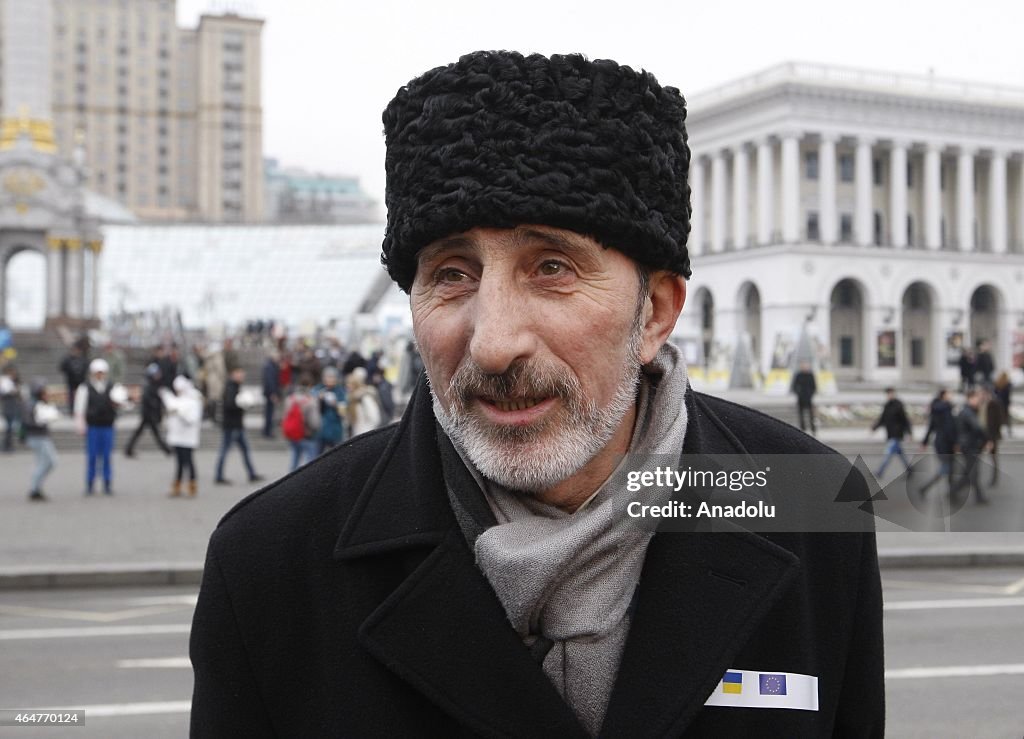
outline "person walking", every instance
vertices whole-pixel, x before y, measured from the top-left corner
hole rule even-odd
[[[48,402],[45,383],[39,382],[32,385],[29,402],[23,419],[23,425],[26,442],[35,455],[35,465],[32,473],[28,498],[33,502],[47,501],[47,497],[42,490],[42,482],[56,466],[57,458],[56,449],[50,436],[48,425],[60,417],[60,411],[53,405]]]
[[[983,387],[987,387],[991,386],[995,366],[991,351],[991,343],[986,339],[979,339],[976,346],[975,365],[975,381]]]
[[[994,383],[994,394],[1002,406],[1004,419],[1008,438],[1012,438],[1012,417],[1010,412],[1011,402],[1012,385],[1007,371],[1002,371],[997,377]]]
[[[322,371],[322,384],[313,390],[318,400],[321,419],[318,455],[342,442],[345,437],[345,425],[342,414],[345,412],[347,399],[345,388],[338,383],[339,373],[337,367],[329,366]]]
[[[929,488],[941,479],[946,478],[952,486],[952,463],[955,450],[957,434],[956,425],[952,404],[949,399],[949,391],[943,388],[937,394],[930,405],[929,414],[929,424],[925,435],[921,443],[921,450],[926,451],[930,439],[934,438],[934,446],[939,464],[939,468],[936,474],[922,485],[918,492],[922,495],[926,494]]]
[[[6,452],[13,452],[15,448],[15,439],[19,432],[22,419],[22,410],[23,402],[21,392],[21,384],[17,370],[13,364],[9,364],[4,367],[0,376],[0,411],[3,415],[5,426],[2,450]]]
[[[382,419],[381,408],[377,388],[367,383],[367,373],[364,367],[360,366],[353,369],[347,380],[347,404],[346,413],[351,435],[356,436],[380,427]]]
[[[232,372],[225,386],[222,401],[222,440],[216,467],[215,484],[230,485],[231,481],[224,477],[224,467],[226,456],[231,446],[236,444],[240,448],[250,483],[261,481],[265,478],[256,472],[251,461],[249,447],[245,433],[243,418],[245,410],[253,405],[253,399],[241,388],[245,378],[244,368],[236,367]]]
[[[805,432],[808,424],[812,435],[816,435],[816,423],[813,402],[813,398],[817,391],[816,381],[809,362],[804,361],[799,364],[799,371],[794,375],[791,386],[791,393],[796,395],[800,429]],[[805,413],[810,422],[805,424]]]
[[[975,388],[968,391],[966,401],[956,419],[957,441],[961,457],[961,475],[952,486],[949,493],[952,501],[966,488],[973,488],[977,504],[985,504],[989,502],[985,495],[980,482],[979,457],[989,443],[987,433],[979,421],[978,412],[983,400],[983,392],[979,389]]]
[[[280,368],[277,351],[272,350],[268,354],[263,366],[261,374],[264,403],[264,416],[263,437],[270,439],[274,438],[274,426],[275,406],[281,401]]]
[[[187,377],[180,375],[172,382],[172,390],[160,388],[160,398],[166,409],[167,441],[173,448],[176,456],[176,471],[169,497],[180,497],[183,474],[188,473],[188,495],[193,498],[197,493],[197,477],[194,459],[194,450],[198,448],[200,443],[203,403],[202,395]]]
[[[118,407],[127,401],[127,394],[122,386],[110,384],[107,380],[109,369],[108,363],[102,359],[94,359],[89,366],[89,379],[77,388],[74,401],[74,416],[78,433],[86,435],[86,451],[87,459],[85,496],[92,495],[97,469],[97,463],[101,463],[105,495],[113,495],[111,455],[115,440],[114,426]]]
[[[975,382],[976,362],[975,355],[971,349],[965,347],[962,351],[958,362],[960,377],[960,392],[965,393],[974,387]]]
[[[876,478],[881,478],[886,468],[893,457],[898,456],[905,465],[908,476],[913,474],[912,465],[906,456],[902,447],[903,438],[911,434],[912,426],[905,409],[903,402],[896,397],[896,392],[894,388],[890,387],[885,390],[887,399],[880,416],[872,427],[872,432],[884,426],[887,436],[887,443],[884,457],[876,473]]]
[[[80,339],[71,345],[68,352],[60,363],[59,368],[65,379],[67,390],[67,407],[69,416],[74,414],[74,401],[78,388],[85,381],[87,373],[87,359],[86,355],[87,341]]]
[[[291,446],[292,453],[290,470],[296,470],[300,465],[313,460],[317,455],[319,445],[318,441],[321,425],[319,402],[312,392],[313,377],[307,372],[301,372],[295,388],[289,395],[285,403],[282,422],[282,431]]]
[[[151,432],[161,450],[167,455],[171,455],[171,449],[161,436],[160,425],[163,418],[164,406],[159,391],[166,388],[164,381],[162,368],[157,363],[152,363],[145,368],[146,383],[142,395],[140,407],[140,421],[125,449],[125,456],[131,458],[135,457],[135,446],[143,432],[148,428]]]
[[[205,416],[218,422],[222,422],[222,410],[220,406],[226,390],[227,380],[227,374],[224,354],[220,344],[214,343],[210,347],[204,361],[204,376],[206,391],[205,397],[206,401]]]
[[[994,487],[997,482],[999,474],[998,459],[998,445],[1002,438],[1002,428],[1006,420],[1003,405],[993,392],[982,390],[983,395],[980,407],[979,420],[987,435],[989,442],[989,450],[991,457],[992,469],[989,486]]]

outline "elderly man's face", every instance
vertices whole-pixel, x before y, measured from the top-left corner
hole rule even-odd
[[[522,226],[515,229],[479,228],[434,242],[421,251],[411,301],[415,332],[434,395],[435,412],[443,426],[485,476],[510,488],[541,492],[576,474],[617,437],[624,449],[632,429],[636,385],[641,364],[651,360],[665,337],[644,329],[651,312],[651,301],[641,299],[638,265],[621,253],[574,232],[543,226]]]

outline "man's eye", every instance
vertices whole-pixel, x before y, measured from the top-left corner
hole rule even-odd
[[[539,272],[541,275],[548,276],[559,276],[564,274],[568,271],[568,267],[563,263],[556,261],[546,261],[540,265]]]
[[[437,271],[436,276],[436,281],[443,283],[456,283],[465,281],[467,278],[466,274],[460,270],[450,267],[446,267]]]

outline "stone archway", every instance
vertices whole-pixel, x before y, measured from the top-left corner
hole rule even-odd
[[[737,304],[742,308],[739,313],[737,330],[740,335],[747,334],[750,338],[751,356],[756,365],[759,365],[762,348],[762,301],[760,291],[754,283],[747,281],[739,289]],[[757,367],[759,371],[764,368]]]
[[[47,302],[48,284],[47,263],[46,256],[37,249],[23,245],[18,245],[7,250],[0,261],[0,323],[22,330],[40,330],[45,324],[48,306]]]
[[[971,295],[969,302],[969,341],[972,348],[976,348],[978,343],[984,340],[990,342],[993,359],[998,368],[1005,359],[999,355],[1000,351],[1001,325],[1000,316],[1003,304],[1002,297],[998,289],[989,284],[983,284],[975,289]]]
[[[829,303],[830,309],[830,348],[836,378],[842,380],[857,380],[863,377],[865,360],[867,353],[863,344],[865,293],[860,283],[851,278],[845,278],[838,281],[831,291]]]
[[[936,303],[933,289],[926,283],[918,281],[909,285],[904,292],[901,300],[902,316],[902,339],[899,343],[900,352],[896,360],[901,369],[901,376],[904,381],[920,382],[934,380],[938,375],[940,368],[933,366],[935,353],[933,344],[935,340],[933,314]]]
[[[702,287],[697,291],[696,300],[700,313],[701,360],[705,368],[708,366],[713,349],[715,337],[715,309],[713,296],[709,289]]]

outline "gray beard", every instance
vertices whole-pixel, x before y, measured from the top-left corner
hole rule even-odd
[[[575,475],[607,445],[636,401],[640,372],[640,334],[635,332],[630,339],[617,388],[611,400],[602,408],[585,396],[578,382],[573,383],[568,398],[562,396],[557,416],[537,426],[506,428],[494,426],[457,400],[450,402],[451,410],[447,411],[441,405],[435,389],[431,386],[435,416],[448,436],[484,477],[506,488],[532,493],[542,492]],[[457,393],[449,390],[449,399]]]

